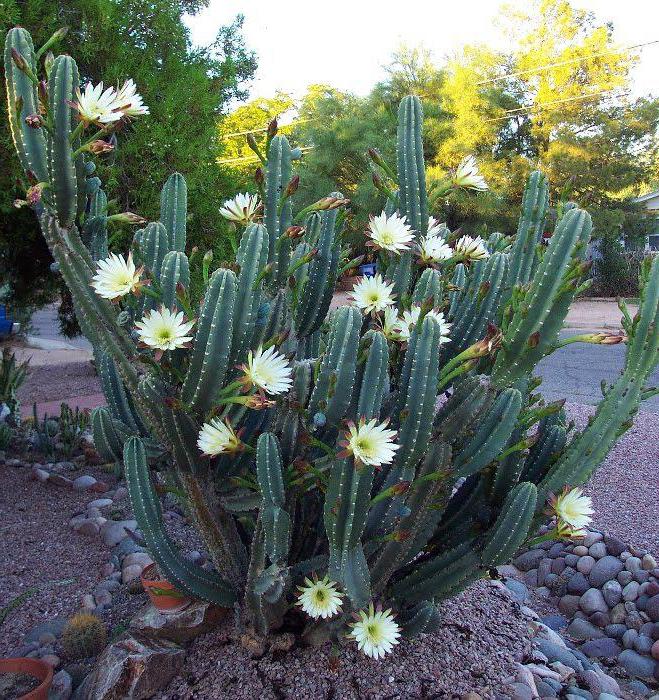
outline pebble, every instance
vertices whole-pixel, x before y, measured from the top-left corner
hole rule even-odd
[[[609,553],[614,556],[620,556],[626,549],[626,545],[619,539],[615,537],[606,535],[604,538],[604,542],[606,546]]]
[[[72,691],[72,679],[70,675],[66,670],[62,669],[53,676],[52,684],[48,696],[48,700],[67,700],[71,697]]]
[[[574,547],[573,553],[576,555],[580,556],[584,556],[588,554],[588,547],[587,547],[583,545],[578,545]]]
[[[651,571],[657,567],[657,563],[655,559],[651,554],[647,553],[642,558],[641,565],[643,570],[647,571]]]
[[[622,599],[622,585],[615,579],[606,582],[602,588],[602,593],[607,604],[611,608],[615,607]]]
[[[585,536],[583,540],[583,546],[588,548],[597,543],[602,541],[603,537],[602,533],[595,531],[588,531]]]
[[[551,614],[545,616],[541,618],[542,621],[546,626],[555,631],[558,631],[568,625],[568,619],[563,615],[555,614]]]
[[[631,572],[635,571],[641,567],[641,559],[635,556],[629,556],[626,560],[624,565],[625,569]]]
[[[94,508],[101,509],[109,506],[113,504],[113,500],[110,498],[100,498],[92,501],[88,504],[88,508]]]
[[[650,695],[650,690],[646,684],[636,679],[632,679],[628,685],[631,690],[642,697],[646,697]]]
[[[585,555],[587,556],[580,557],[577,563],[576,567],[579,572],[585,575],[589,574],[595,564],[595,558],[589,555]]]
[[[518,569],[525,572],[538,567],[541,560],[545,558],[545,551],[541,549],[533,549],[519,555],[513,562]]]
[[[622,586],[626,585],[633,580],[633,575],[631,571],[623,570],[617,575],[617,579]]]
[[[588,548],[588,553],[596,559],[600,559],[606,556],[607,552],[606,545],[602,542],[597,542]]]
[[[653,642],[649,637],[645,635],[639,634],[634,643],[634,649],[640,653],[650,655],[653,646]]]
[[[620,640],[621,640],[624,634],[628,630],[624,624],[610,624],[605,627],[605,632],[607,636]]]
[[[535,642],[537,647],[548,659],[550,663],[557,661],[573,669],[582,670],[583,666],[574,654],[570,650],[565,647],[544,639],[536,639]]]
[[[606,555],[599,559],[595,564],[589,574],[589,579],[591,586],[598,588],[602,587],[607,581],[614,579],[623,568],[623,563],[616,557],[610,555]]]
[[[577,595],[583,595],[591,586],[588,579],[581,572],[577,572],[568,580],[566,589],[568,593],[571,593]]]
[[[622,597],[624,601],[629,602],[636,600],[639,594],[640,584],[635,581],[630,581],[622,590]]]
[[[654,659],[659,660],[659,639],[655,641],[654,642],[651,648],[651,654]]]
[[[36,480],[42,482],[46,482],[49,478],[49,473],[45,470],[38,468],[33,468],[32,473],[32,477]]]
[[[579,641],[585,641],[591,639],[598,639],[604,636],[602,630],[586,620],[575,618],[570,624],[567,629],[567,634],[572,638]]]
[[[654,673],[655,663],[653,659],[641,655],[635,651],[630,649],[626,649],[619,655],[618,660],[622,665],[631,675],[642,678],[653,678]]]
[[[659,594],[656,594],[649,599],[646,606],[646,612],[649,618],[654,622],[659,622]]]
[[[137,522],[134,520],[112,521],[108,520],[102,529],[101,534],[104,544],[109,547],[119,544],[126,536],[126,529],[134,531],[137,529]]]
[[[558,606],[559,610],[567,617],[572,618],[579,608],[580,595],[568,595],[561,596]]]
[[[74,526],[74,530],[80,534],[87,536],[95,536],[99,534],[100,529],[98,525],[94,520],[88,519],[89,520],[84,520],[78,523]]]
[[[73,482],[73,489],[81,491],[88,490],[96,484],[97,480],[93,477],[89,475],[83,475],[76,478]]]
[[[590,640],[584,643],[581,648],[582,652],[588,657],[603,658],[616,658],[622,650],[616,640],[606,637],[598,639]]]
[[[633,629],[628,629],[623,635],[622,640],[623,646],[628,649],[634,648],[633,647],[636,639],[638,635],[637,631]]]
[[[60,659],[57,655],[53,654],[47,654],[40,657],[43,661],[55,669],[60,663]]]
[[[127,583],[135,579],[139,579],[144,568],[141,564],[131,564],[122,568],[122,583]]]
[[[619,624],[624,623],[627,613],[623,603],[618,603],[610,612],[610,620],[612,624]]]

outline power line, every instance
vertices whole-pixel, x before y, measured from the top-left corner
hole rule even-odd
[[[233,158],[217,160],[216,162],[219,164],[228,164],[240,162],[256,162],[260,160],[255,154],[254,156],[242,156]],[[304,147],[299,150],[304,153],[315,148],[312,146]]]
[[[229,134],[225,134],[221,136],[222,140],[234,137],[240,136],[267,131],[268,127],[266,127],[245,131],[231,133]],[[317,118],[309,118],[305,119],[299,119],[284,125],[278,128],[283,129],[301,123],[309,122],[313,121],[317,121]]]
[[[548,106],[581,100],[609,93],[614,92],[614,89],[608,90],[557,100],[537,104],[526,107],[522,107],[509,110],[505,110],[505,114],[511,116],[502,116],[483,120],[484,123],[505,120],[522,113],[534,111]]]
[[[561,61],[540,66],[522,71],[514,72],[497,77],[477,82],[476,85],[483,85],[493,83],[513,77],[517,77],[533,73],[540,72],[545,69],[563,66],[583,61],[589,58],[615,54],[620,54],[634,49],[641,48],[651,45],[658,44],[659,40],[651,41],[631,46],[621,49],[589,54],[572,59],[568,59]]]

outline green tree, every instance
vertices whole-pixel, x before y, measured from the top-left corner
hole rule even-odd
[[[218,238],[218,209],[223,198],[231,194],[234,186],[227,173],[216,166],[218,147],[216,122],[231,101],[246,98],[245,82],[253,76],[256,66],[254,55],[246,49],[242,35],[242,16],[221,28],[211,46],[197,48],[192,46],[182,15],[196,13],[207,4],[204,0],[10,0],[3,7],[0,19],[3,31],[16,24],[26,26],[32,33],[37,44],[41,44],[59,27],[67,25],[70,31],[57,48],[72,54],[78,63],[83,81],[119,83],[129,77],[134,79],[151,115],[127,127],[133,132],[130,139],[121,139],[121,145],[100,170],[115,211],[138,210],[146,216],[157,218],[160,187],[170,173],[177,170],[184,172],[188,183],[191,217],[188,223],[190,243],[205,247],[227,248],[226,241]],[[0,133],[0,159],[9,165],[0,176],[0,248],[23,246],[30,249],[40,237],[33,223],[14,210],[12,202],[25,189],[14,184],[19,172],[6,126],[3,120]],[[11,259],[3,261],[2,280],[18,291]],[[120,242],[131,232],[120,232]]]

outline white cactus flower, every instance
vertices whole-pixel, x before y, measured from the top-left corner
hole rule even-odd
[[[480,236],[474,238],[468,235],[464,235],[458,239],[454,246],[454,250],[455,256],[465,260],[480,260],[488,258],[490,255],[483,240]]]
[[[91,285],[99,296],[112,300],[120,298],[139,289],[142,268],[136,269],[131,252],[126,259],[122,256],[112,253],[108,257],[97,262],[96,273],[92,279]]]
[[[395,213],[388,217],[383,211],[379,216],[371,218],[367,234],[370,238],[374,247],[392,252],[398,255],[409,248],[414,239],[412,228],[406,222],[406,217],[401,217]]]
[[[484,178],[479,172],[476,160],[473,155],[469,155],[462,160],[458,166],[453,178],[453,186],[480,191],[484,191],[488,190],[488,186]]]
[[[403,322],[405,323],[410,330],[416,325],[419,319],[421,310],[420,306],[414,304],[410,309],[403,312],[402,317]]]
[[[162,306],[157,310],[151,310],[141,321],[135,322],[140,340],[144,345],[161,351],[172,350],[187,347],[192,339],[188,334],[194,325],[194,321],[186,321],[183,312],[172,311]]]
[[[430,264],[437,263],[448,260],[453,257],[453,251],[443,238],[438,235],[430,236],[421,239],[418,245],[418,251],[420,259],[422,263]]]
[[[131,117],[135,117],[149,114],[149,110],[148,106],[144,105],[142,96],[137,91],[135,83],[132,79],[128,79],[118,91],[116,99],[116,103],[124,116]]]
[[[592,519],[590,516],[594,513],[591,498],[583,495],[583,490],[579,488],[570,489],[566,486],[562,493],[557,497],[553,495],[550,498],[550,504],[553,512],[556,516],[558,521],[557,525],[559,530],[565,532],[571,536],[585,536],[586,532],[585,528],[589,525]]]
[[[225,453],[235,452],[241,448],[241,442],[230,424],[217,418],[213,418],[210,422],[203,424],[198,436],[197,445],[202,453],[210,456],[214,456]]]
[[[443,238],[445,237],[448,231],[448,228],[445,223],[438,222],[434,217],[429,217],[427,233],[426,232],[427,237],[433,237],[437,236]]]
[[[393,439],[396,435],[396,431],[387,429],[387,423],[378,424],[376,418],[367,422],[361,418],[360,423],[349,422],[348,427],[348,432],[345,440],[339,443],[345,450],[345,455],[352,455],[357,463],[374,466],[391,463],[395,452],[400,446],[394,443]]]
[[[377,312],[383,311],[394,303],[393,286],[384,281],[379,273],[372,277],[363,277],[354,287],[351,293],[351,296],[354,302],[364,313]]]
[[[446,319],[442,312],[432,309],[425,315],[435,320],[439,326],[440,330],[440,334],[439,345],[450,342],[449,332],[450,334],[451,324]]]
[[[292,371],[285,356],[277,352],[273,345],[264,351],[260,346],[256,352],[249,351],[247,365],[242,366],[244,376],[242,381],[246,384],[254,386],[271,395],[281,394],[289,390],[292,385],[291,375]]]
[[[351,624],[352,630],[350,637],[356,641],[359,649],[368,656],[377,659],[392,651],[394,645],[398,644],[401,633],[401,628],[395,621],[390,609],[383,611],[379,608],[376,610],[371,602],[368,611],[358,611],[359,620]]]
[[[123,115],[117,102],[117,92],[113,87],[109,87],[104,90],[104,84],[101,82],[95,86],[89,83],[85,86],[84,91],[76,90],[76,102],[72,104],[79,113],[81,119],[86,122],[104,125],[112,123],[121,119]]]
[[[225,201],[223,205],[220,209],[220,214],[227,219],[243,225],[246,225],[253,221],[258,211],[260,205],[260,201],[257,195],[253,195],[246,193],[239,193],[233,198]]]
[[[395,307],[390,306],[384,309],[383,328],[383,333],[388,340],[402,341],[403,342],[409,340],[410,334],[409,326],[399,317]]]
[[[330,580],[327,575],[322,579],[314,581],[305,577],[304,582],[305,586],[297,586],[300,593],[296,605],[300,606],[309,616],[316,619],[319,618],[325,619],[333,616],[341,610],[342,594],[337,591],[337,583]]]

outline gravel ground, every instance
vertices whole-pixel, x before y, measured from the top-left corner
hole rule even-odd
[[[0,609],[26,590],[37,589],[19,607],[10,613],[0,629],[0,656],[5,656],[19,645],[25,633],[36,625],[62,616],[69,617],[79,609],[82,596],[90,591],[101,579],[101,567],[108,559],[108,553],[98,541],[92,541],[71,531],[68,520],[92,498],[89,494],[31,480],[29,467],[10,467],[0,464],[0,598]],[[112,478],[106,473],[85,467],[84,472],[107,482]]]
[[[483,698],[491,698],[502,686],[503,679],[513,673],[515,661],[521,661],[530,648],[526,625],[517,605],[498,589],[480,581],[466,592],[442,605],[443,625],[438,633],[401,642],[395,654],[376,661],[358,653],[352,642],[342,649],[340,664],[331,663],[329,644],[319,648],[299,647],[282,657],[269,654],[258,660],[250,659],[245,650],[231,640],[229,624],[197,640],[188,655],[183,672],[157,698],[161,700],[183,700],[221,698],[236,700],[329,699],[353,700],[358,698],[391,699],[456,697],[475,689]]]
[[[23,405],[23,415],[28,416],[34,402],[40,403],[73,397],[96,394],[101,392],[100,381],[91,362],[76,362],[52,366],[32,366],[25,382],[18,391],[18,396]]]
[[[634,421],[634,425],[620,440],[590,480],[586,490],[593,500],[594,511],[593,524],[595,528],[617,537],[627,543],[647,549],[659,557],[659,534],[657,528],[659,520],[659,413],[639,412]],[[568,415],[582,428],[595,407],[575,404],[565,404]]]

